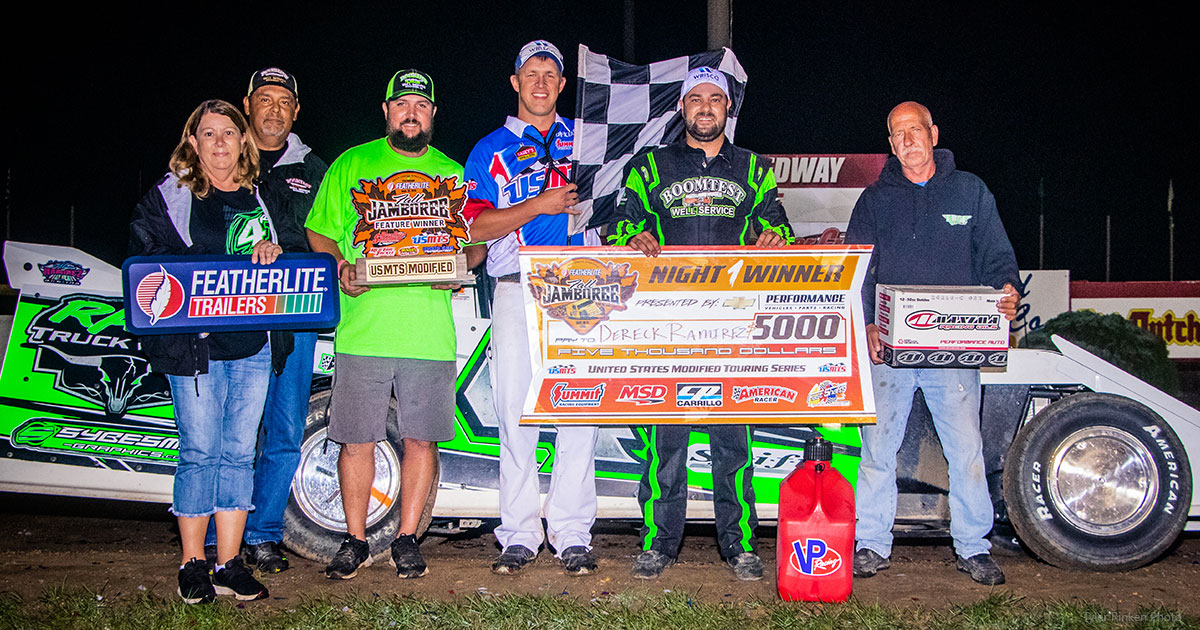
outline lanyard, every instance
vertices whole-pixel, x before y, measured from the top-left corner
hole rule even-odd
[[[552,156],[551,148],[551,144],[554,140],[559,123],[556,121],[547,132],[544,137],[535,137],[531,136],[526,132],[522,138],[530,141],[539,149],[539,162],[544,163],[546,167],[552,170],[569,183],[573,183],[573,179],[561,170]],[[549,177],[545,177],[537,194],[544,192],[549,183]]]

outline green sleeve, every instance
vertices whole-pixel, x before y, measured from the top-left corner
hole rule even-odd
[[[751,164],[749,176],[750,185],[755,190],[755,198],[752,214],[757,221],[758,232],[769,230],[774,231],[784,238],[786,244],[794,244],[795,236],[787,219],[785,211],[778,198],[777,187],[773,172],[766,160],[759,159],[755,154],[751,159]]]
[[[620,246],[627,245],[630,239],[640,233],[649,229],[653,229],[659,242],[663,243],[663,239],[659,217],[652,209],[648,191],[658,184],[656,165],[652,153],[646,155],[644,159],[638,159],[631,161],[624,192],[624,201],[617,210],[617,219],[608,231],[607,241],[609,245]]]

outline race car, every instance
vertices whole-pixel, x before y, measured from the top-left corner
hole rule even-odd
[[[1190,453],[1200,449],[1200,412],[1067,341],[1055,337],[1059,351],[1010,349],[1007,369],[985,369],[982,417],[989,479],[1001,526],[1010,521],[1023,545],[1055,566],[1119,572],[1141,566],[1162,555],[1184,529],[1200,530],[1200,503],[1193,503]],[[120,270],[75,248],[8,241],[3,250],[10,285],[20,292],[4,341],[0,393],[0,491],[170,503],[178,441],[166,379],[151,371],[135,337],[125,331]],[[486,285],[458,292],[453,301],[458,341],[455,437],[440,445],[440,479],[427,499],[422,528],[442,533],[478,527],[498,516],[498,424],[493,410],[486,352],[489,340]],[[323,335],[316,350],[314,379],[301,460],[286,515],[285,545],[304,556],[326,562],[337,549],[345,528],[336,475],[337,444],[326,439],[330,376],[335,371],[332,335]],[[901,535],[947,535],[948,514],[946,466],[924,404],[916,404],[900,456],[897,532]],[[779,482],[803,460],[803,443],[817,432],[835,444],[833,463],[852,483],[856,480],[860,441],[856,426],[758,426],[753,439],[754,483],[759,519],[768,525],[776,518]],[[636,495],[646,437],[643,427],[602,427],[595,451],[600,518],[640,520]],[[393,432],[377,446],[376,474],[368,516],[368,538],[374,555],[386,554],[397,527],[402,443]],[[707,436],[700,426],[690,437],[688,519],[712,520],[711,473]],[[538,451],[543,490],[548,486],[555,445],[553,429],[543,430]]]

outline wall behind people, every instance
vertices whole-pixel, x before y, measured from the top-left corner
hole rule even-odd
[[[940,123],[961,131],[950,147],[962,167],[984,176],[996,195],[1023,269],[1037,267],[1038,181],[1045,177],[1046,268],[1070,268],[1075,279],[1104,280],[1104,216],[1113,215],[1112,280],[1166,280],[1166,182],[1174,177],[1177,243],[1200,229],[1200,133],[1183,96],[1200,81],[1185,24],[1169,15],[1077,14],[1054,8],[1007,14],[985,6],[929,11],[919,19],[894,8],[742,1],[733,8],[733,46],[750,77],[744,114],[757,122],[738,129],[738,140],[765,153],[874,153],[888,150],[873,115],[906,98],[926,102],[938,112]],[[368,107],[377,85],[396,66],[430,67],[451,106],[439,112],[439,143],[449,155],[463,160],[474,141],[493,127],[491,94],[479,87],[506,69],[503,52],[539,36],[561,43],[572,80],[578,41],[619,57],[623,48],[623,2],[567,4],[533,0],[488,6],[453,1],[403,9],[403,25],[388,16],[399,10],[392,4],[359,5],[337,13],[324,4],[247,5],[248,17],[285,34],[270,46],[246,38],[200,65],[182,51],[207,50],[222,28],[182,28],[229,15],[173,6],[146,10],[100,7],[66,13],[48,5],[31,7],[22,24],[52,24],[53,45],[31,50],[26,40],[9,36],[0,45],[9,63],[9,97],[0,102],[4,151],[0,152],[0,176],[5,176],[13,238],[66,244],[71,206],[76,208],[76,243],[115,263],[124,252],[104,232],[128,220],[127,211],[165,166],[161,158],[175,142],[175,125],[190,105],[212,96],[238,100],[245,90],[241,77],[265,65],[285,66],[307,82],[303,119],[339,122],[311,126],[303,138],[323,155],[333,155],[380,132]],[[645,63],[705,49],[704,4],[678,0],[636,3],[636,61]],[[1176,279],[1200,279],[1200,258],[1178,256]],[[896,55],[897,44],[914,36],[926,41],[928,53]],[[573,112],[574,90],[567,87],[560,110]]]

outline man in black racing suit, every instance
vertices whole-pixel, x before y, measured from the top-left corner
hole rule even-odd
[[[727,78],[719,71],[704,66],[691,71],[682,87],[680,105],[687,133],[681,141],[637,156],[630,161],[624,201],[608,238],[609,245],[627,245],[649,256],[658,256],[662,245],[753,245],[760,247],[780,247],[794,240],[782,206],[778,203],[773,172],[768,161],[725,140],[724,129],[730,105]],[[653,580],[674,563],[681,544],[686,513],[689,425],[652,425],[645,433],[647,460],[637,495],[643,511],[642,550],[633,562],[633,577]],[[706,429],[711,447],[715,520],[721,556],[740,580],[761,580],[763,569],[755,548],[754,531],[757,525],[752,484],[753,466],[750,456],[752,429],[746,425],[711,425]]]

